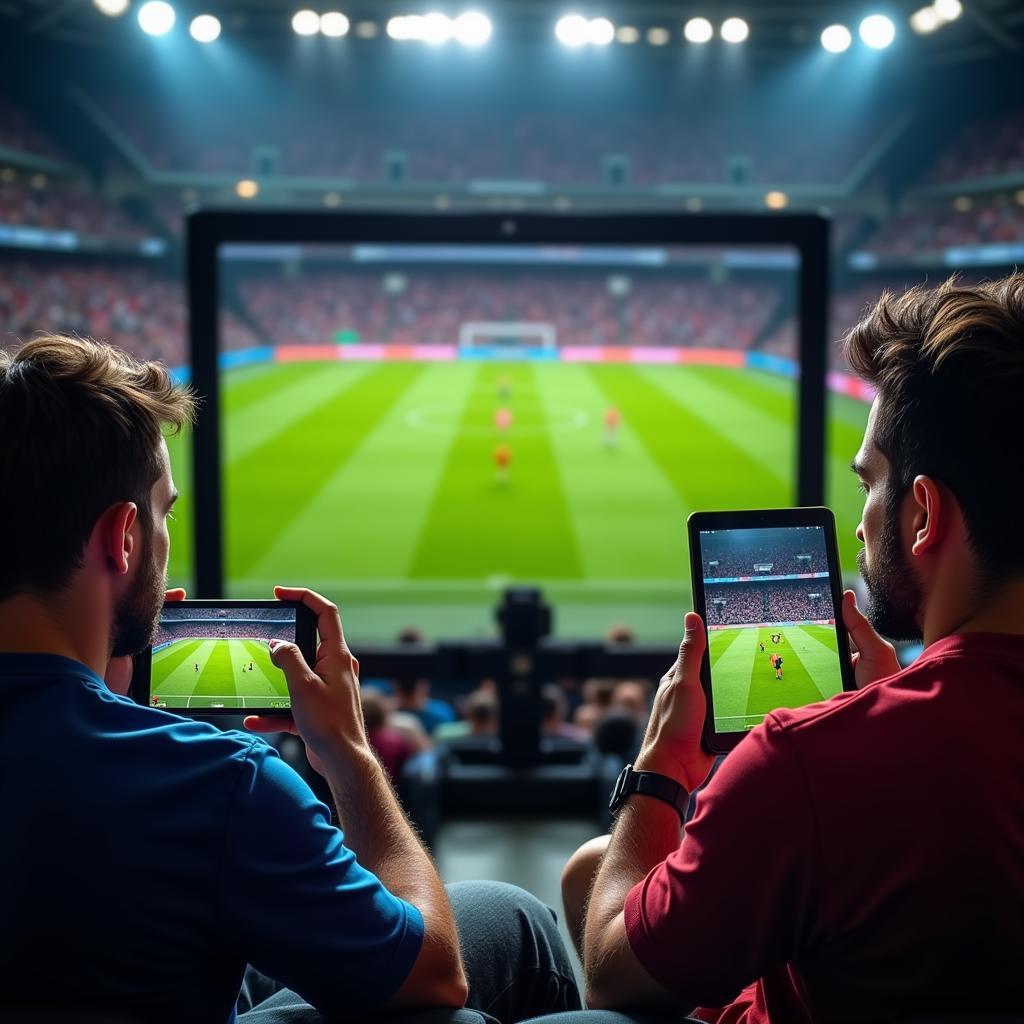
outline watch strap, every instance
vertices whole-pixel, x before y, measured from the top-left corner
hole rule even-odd
[[[679,815],[681,823],[685,821],[685,817],[689,801],[689,794],[685,788],[674,779],[660,773],[634,770],[632,765],[627,765],[620,776],[615,788],[610,807],[612,813],[616,813],[629,796],[636,794],[653,797],[673,806]]]

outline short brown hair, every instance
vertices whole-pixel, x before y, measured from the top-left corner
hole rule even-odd
[[[929,475],[950,488],[961,506],[973,546],[990,585],[1024,572],[1024,534],[1016,521],[1024,504],[1024,419],[1019,408],[1024,397],[1024,273],[1016,273],[999,280],[974,286],[962,285],[955,276],[936,288],[914,287],[899,296],[887,291],[863,320],[849,332],[843,345],[851,367],[877,390],[880,399],[873,440],[890,461],[890,482],[894,502],[902,498],[918,474]]]
[[[164,468],[157,452],[164,424],[176,431],[194,418],[195,402],[189,390],[175,385],[163,365],[140,361],[109,345],[75,337],[45,334],[28,342],[13,354],[0,350],[0,479],[4,480],[5,498],[0,503],[0,534],[5,548],[0,559],[0,601],[24,591],[44,593],[62,589],[81,565],[84,548],[99,517],[113,504],[132,500],[139,508],[142,527],[148,533],[151,521],[150,492]]]

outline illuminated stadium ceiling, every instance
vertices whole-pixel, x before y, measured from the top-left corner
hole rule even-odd
[[[1024,6],[1017,0],[964,0],[962,16],[925,36],[911,30],[910,17],[928,1],[877,4],[864,0],[823,3],[818,0],[714,2],[681,5],[620,0],[553,5],[549,0],[497,0],[451,3],[320,0],[310,3],[275,0],[170,0],[178,15],[179,31],[198,14],[211,14],[222,22],[222,40],[235,40],[260,49],[293,45],[292,17],[302,6],[318,12],[341,11],[352,26],[345,43],[367,48],[396,45],[387,35],[387,21],[395,16],[439,10],[454,15],[473,7],[486,13],[494,24],[489,47],[506,43],[553,45],[556,17],[575,9],[588,18],[601,17],[627,32],[611,44],[617,49],[664,59],[695,43],[684,41],[683,26],[688,19],[705,16],[713,22],[714,44],[725,46],[717,36],[727,15],[741,15],[749,24],[749,36],[741,45],[748,51],[761,56],[782,55],[817,44],[822,30],[833,22],[848,25],[855,37],[862,18],[883,11],[895,22],[898,43],[932,61],[955,62],[1024,52]],[[91,47],[144,45],[145,40],[135,17],[144,0],[0,0],[0,38],[32,37]],[[128,2],[128,11],[119,17],[106,17],[97,7]]]

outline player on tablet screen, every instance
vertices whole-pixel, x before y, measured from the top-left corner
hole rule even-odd
[[[511,452],[507,445],[501,444],[495,450],[494,457],[497,479],[499,483],[503,485],[508,483],[510,470]]]
[[[783,658],[779,655],[775,657],[774,665],[777,679],[782,681],[783,675],[782,670]]]
[[[612,406],[607,409],[604,417],[605,427],[605,446],[610,448],[616,446],[619,428],[621,424],[621,415],[617,407]]]

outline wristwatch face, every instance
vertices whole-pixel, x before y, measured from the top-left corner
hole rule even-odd
[[[629,764],[624,767],[615,784],[609,805],[609,809],[613,814],[617,811],[623,802],[625,797],[625,790],[627,781],[632,772],[632,765]]]

